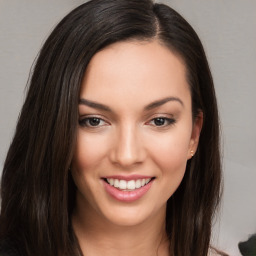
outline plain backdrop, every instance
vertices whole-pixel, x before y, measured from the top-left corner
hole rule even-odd
[[[225,181],[225,187],[221,215],[215,225],[213,241],[221,249],[235,256],[240,254],[237,247],[238,242],[246,240],[250,234],[256,233],[256,113],[256,103],[255,99],[256,91],[256,0],[165,0],[161,2],[168,4],[182,14],[198,33],[204,45],[214,78],[222,125],[222,136],[223,162]],[[80,0],[0,0],[0,142],[0,175],[8,147],[13,135],[17,118],[24,99],[25,88],[31,65],[44,41],[58,21],[73,8],[85,2]]]

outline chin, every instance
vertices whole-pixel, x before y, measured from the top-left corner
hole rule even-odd
[[[144,207],[144,209],[142,209],[141,205],[140,207],[136,206],[134,207],[127,205],[126,206],[113,208],[112,207],[112,211],[102,212],[105,218],[110,224],[115,225],[121,227],[130,227],[142,225],[145,223],[149,222],[158,215],[165,216],[166,209],[166,205],[159,210],[158,208],[158,211],[154,211],[154,209],[149,209]]]

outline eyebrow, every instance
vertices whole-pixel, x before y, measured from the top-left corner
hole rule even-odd
[[[113,112],[112,111],[108,106],[104,105],[103,104],[88,100],[82,98],[82,99],[79,100],[79,105],[85,105],[90,107],[93,108],[109,112]]]
[[[176,97],[168,97],[166,98],[162,98],[164,99],[157,100],[149,104],[144,107],[144,111],[148,111],[163,105],[168,102],[173,101],[180,103],[183,107],[184,105],[184,104],[181,99],[180,99]],[[108,112],[113,112],[110,107],[106,106],[106,105],[89,100],[83,98],[79,100],[79,105],[85,105],[95,109],[102,110]]]
[[[151,103],[146,106],[145,106],[144,110],[148,111],[149,110],[156,108],[162,105],[163,105],[168,102],[173,101],[179,102],[183,107],[184,105],[184,104],[181,99],[180,99],[176,97],[169,97],[155,101]]]

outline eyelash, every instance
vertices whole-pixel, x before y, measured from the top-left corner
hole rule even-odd
[[[96,117],[92,116],[94,117],[90,117],[84,118],[80,120],[79,119],[79,124],[81,127],[92,128],[98,128],[103,126],[104,125],[100,126],[96,125],[97,126],[93,125],[88,125],[88,122],[95,120],[99,120],[98,121],[102,122],[102,121],[106,123],[107,122],[102,119],[103,118]]]
[[[158,120],[158,121],[161,120],[165,122],[166,123],[168,124],[160,125],[161,126],[156,125],[156,123],[153,125],[156,127],[167,127],[175,124],[176,122],[176,120],[172,118],[163,117],[159,116],[161,117],[158,117],[151,119],[149,123],[154,122]]]
[[[95,124],[97,125],[88,124],[88,122],[93,121],[103,122],[107,123],[104,119],[94,116],[90,117],[87,117],[80,120],[79,119],[79,124],[81,127],[90,128],[99,128],[106,125],[100,125]],[[153,126],[163,128],[173,125],[176,123],[176,120],[172,118],[169,118],[160,116],[152,119],[148,122],[146,123],[149,124],[153,122],[160,121],[160,120],[167,124],[160,125],[156,125],[156,123],[151,126]]]

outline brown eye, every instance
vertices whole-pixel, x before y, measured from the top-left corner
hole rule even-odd
[[[86,118],[79,120],[79,125],[83,127],[99,127],[105,125],[105,121],[100,118],[94,117],[90,117]]]
[[[89,125],[92,126],[98,126],[99,125],[101,120],[98,118],[89,118],[88,121]]]
[[[153,125],[159,127],[164,126],[162,127],[167,126],[174,124],[175,122],[175,120],[170,118],[162,117],[158,117],[153,119],[149,122]]]
[[[166,120],[164,119],[166,118],[156,118],[154,119],[154,123],[156,126],[160,126],[164,125]]]

